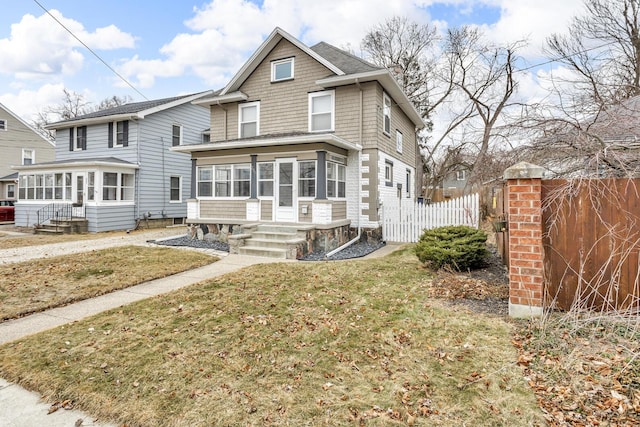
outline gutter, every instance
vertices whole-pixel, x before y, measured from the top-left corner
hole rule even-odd
[[[343,245],[329,252],[324,257],[328,258],[361,240],[361,223],[360,219],[361,213],[360,207],[361,201],[362,173],[361,162],[361,152],[359,149],[358,154],[358,168],[357,215],[357,225],[358,233],[356,237]],[[360,106],[359,113],[359,146],[362,147],[363,123],[363,92],[359,81],[356,77],[355,83],[359,90],[359,102]]]

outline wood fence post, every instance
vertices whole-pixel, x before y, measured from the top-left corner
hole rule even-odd
[[[508,247],[509,255],[509,315],[513,317],[540,317],[543,313],[544,287],[543,277],[544,273],[542,236],[543,229],[542,225],[541,180],[543,173],[543,168],[526,162],[521,162],[505,170],[504,178],[507,182],[508,206],[507,214],[509,237]]]

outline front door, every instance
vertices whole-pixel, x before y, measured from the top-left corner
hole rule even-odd
[[[72,202],[76,205],[80,206],[84,204],[86,192],[85,183],[85,174],[75,174],[73,179],[72,190]]]
[[[297,218],[297,208],[296,185],[297,181],[295,176],[296,164],[296,159],[278,159],[276,163],[275,220],[279,222],[296,222]]]

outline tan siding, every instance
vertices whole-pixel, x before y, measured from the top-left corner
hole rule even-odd
[[[312,213],[313,209],[311,200],[307,200],[303,201],[299,201],[298,204],[298,222],[305,223],[311,223],[312,221]],[[302,209],[305,204],[307,207],[307,215],[303,214]]]
[[[272,221],[273,217],[273,201],[271,200],[261,200],[260,205],[261,213],[260,211],[260,216],[261,220],[266,221]]]
[[[270,53],[239,89],[249,97],[248,101],[260,101],[260,134],[264,135],[269,134],[296,131],[308,131],[308,93],[323,89],[315,84],[316,80],[329,76],[332,72],[286,40],[282,40]],[[294,56],[294,80],[275,83],[271,83],[271,61]],[[236,118],[229,121],[229,126],[235,126],[237,136],[237,110]]]
[[[344,219],[348,218],[347,217],[347,206],[346,201],[334,201],[332,204],[332,220],[334,221]]]
[[[200,203],[200,215],[202,219],[217,218],[245,220],[246,218],[246,202],[243,200],[202,200]]]

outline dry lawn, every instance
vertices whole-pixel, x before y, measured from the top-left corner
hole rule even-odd
[[[121,308],[0,347],[0,376],[42,393],[46,399],[80,407],[95,416],[131,426],[190,426],[231,425],[264,426],[366,425],[519,426],[545,425],[542,414],[517,362],[517,352],[512,343],[513,326],[498,317],[485,316],[447,308],[429,297],[431,278],[409,251],[379,259],[354,261],[259,265],[175,292]]]
[[[199,252],[165,248],[134,246],[127,246],[10,264],[0,266],[0,320],[6,320],[100,295],[135,285],[146,281],[164,277],[214,262],[218,259]]]
[[[118,231],[114,232],[91,233],[77,234],[49,235],[37,234],[29,234],[17,237],[13,235],[0,233],[0,248],[5,249],[29,246],[43,245],[57,243],[72,242],[82,240],[91,240],[121,235],[125,235],[125,232]]]

